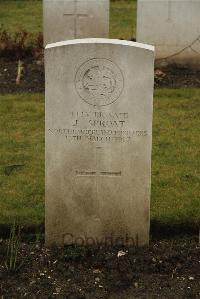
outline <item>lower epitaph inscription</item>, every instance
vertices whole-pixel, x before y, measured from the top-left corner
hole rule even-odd
[[[100,175],[101,177],[101,175],[106,176],[121,176],[121,171],[117,172],[113,172],[103,171],[100,172],[96,171],[76,171],[76,175],[79,176],[96,176]]]

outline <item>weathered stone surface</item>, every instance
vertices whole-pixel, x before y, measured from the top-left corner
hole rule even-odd
[[[152,46],[124,41],[104,39],[85,39],[68,41],[47,45],[45,54],[46,70],[46,244],[50,245],[54,243],[61,245],[75,243],[83,244],[102,243],[106,245],[119,243],[130,244],[147,244],[149,239],[149,217],[151,165],[153,80],[154,58],[154,50]]]
[[[188,64],[193,66],[200,67],[200,0],[138,0],[137,27],[137,41],[154,45],[156,52],[156,64],[161,65],[166,65],[170,63],[184,64]]]
[[[43,0],[44,32],[44,44],[52,43],[60,41],[65,40],[80,38],[107,38],[109,33],[109,0]]]

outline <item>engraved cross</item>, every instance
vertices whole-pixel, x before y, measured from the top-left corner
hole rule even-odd
[[[78,176],[91,176],[100,177],[104,176],[111,177],[117,177],[121,176],[121,171],[102,171],[97,169],[100,169],[99,160],[99,155],[98,155],[102,148],[103,147],[96,147],[96,170],[89,171],[89,170],[78,171],[77,169],[76,174]]]
[[[82,17],[89,17],[89,15],[88,14],[78,13],[78,0],[75,0],[73,1],[74,5],[74,12],[72,13],[65,13],[62,15],[69,17],[73,17],[74,19],[74,38],[77,38],[78,37],[77,34],[78,19]]]
[[[170,22],[171,22],[172,12],[172,1],[170,0],[168,0],[168,17],[167,21]]]
[[[96,147],[96,165],[95,170],[80,170],[82,171],[76,170],[76,176],[81,177],[94,177],[95,179],[95,190],[96,196],[95,200],[96,204],[95,203],[97,215],[98,214],[100,209],[99,206],[99,202],[98,198],[99,196],[99,192],[98,188],[99,188],[98,180],[100,177],[115,178],[120,178],[122,175],[122,170],[116,171],[100,170],[101,168],[99,156],[102,149],[101,147]]]

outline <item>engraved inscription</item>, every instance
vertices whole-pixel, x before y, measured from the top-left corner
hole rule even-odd
[[[103,171],[105,172],[100,172],[100,175],[107,176],[121,176],[122,175],[121,171],[117,172],[109,172]]]
[[[71,111],[67,117],[70,121],[68,127],[62,128],[49,128],[48,130],[50,134],[56,135],[60,135],[64,137],[67,141],[72,142],[95,142],[102,143],[100,142],[113,143],[130,143],[135,142],[137,138],[144,138],[148,136],[150,132],[143,128],[139,129],[137,128],[129,129],[129,120],[130,118],[128,112],[117,112],[87,111]]]
[[[96,175],[96,171],[76,171],[76,175],[79,176],[91,176]]]
[[[99,171],[101,172],[95,171],[88,171],[84,170],[86,171],[76,171],[76,175],[79,176],[120,176],[122,175],[121,171],[117,172],[105,171]]]
[[[80,66],[76,74],[75,81],[75,86],[77,91],[79,95],[87,104],[98,107],[103,106],[109,105],[113,103],[118,99],[121,94],[123,89],[124,81],[122,73],[118,66],[111,61],[106,59],[92,59],[87,61]]]
[[[104,129],[100,130],[82,129],[62,129],[58,128],[60,129],[48,129],[51,134],[64,136],[68,141],[73,142],[87,141],[92,142],[101,142],[112,143],[110,142],[119,143],[127,143],[134,142],[138,137],[143,138],[147,136],[148,136],[148,132],[145,130],[124,130]]]

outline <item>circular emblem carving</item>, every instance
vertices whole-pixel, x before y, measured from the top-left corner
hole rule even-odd
[[[75,81],[76,90],[81,98],[87,103],[94,106],[104,106],[109,105],[114,102],[118,99],[123,89],[124,82],[122,73],[118,66],[109,60],[105,59],[91,59],[80,66],[76,74]]]

